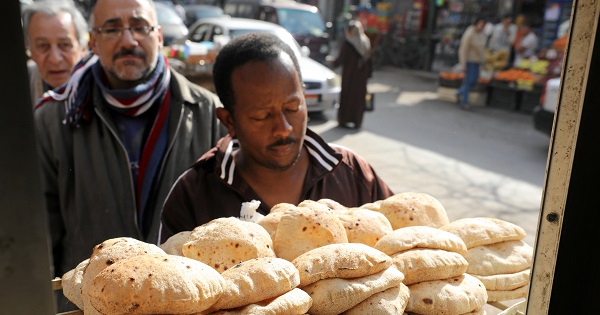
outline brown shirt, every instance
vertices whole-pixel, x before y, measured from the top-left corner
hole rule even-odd
[[[239,148],[237,140],[227,136],[220,140],[217,146],[203,156],[177,180],[165,202],[163,209],[161,231],[161,243],[180,231],[190,231],[198,226],[220,217],[239,217],[242,203],[261,199],[235,170],[235,163],[231,152]],[[367,203],[387,198],[393,194],[390,188],[380,179],[367,161],[346,148],[328,144],[314,132],[307,130],[304,144],[310,155],[310,165],[305,178],[302,192],[303,200],[316,200],[324,198],[332,199],[347,207],[357,207]],[[265,216],[270,210],[262,201],[258,211]]]

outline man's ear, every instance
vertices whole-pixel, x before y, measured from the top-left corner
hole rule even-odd
[[[219,106],[216,110],[216,114],[219,120],[224,124],[228,131],[229,135],[233,138],[236,136],[235,132],[235,128],[233,122],[233,118],[230,112],[224,108]]]
[[[95,54],[99,54],[98,53],[96,50],[96,36],[95,32],[91,31],[90,30],[89,35],[88,48],[94,52]]]

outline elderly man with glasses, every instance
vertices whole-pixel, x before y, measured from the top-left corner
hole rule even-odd
[[[66,82],[73,67],[87,51],[88,35],[87,23],[80,12],[70,2],[46,1],[44,2],[36,2],[28,6],[23,10],[22,17],[26,48],[31,59],[28,64],[31,99],[35,106],[45,91],[59,87]]]
[[[157,24],[156,12],[152,0],[98,0],[91,14],[90,47],[93,53],[86,56],[77,64],[67,84],[49,93],[35,109],[35,124],[42,166],[44,195],[46,199],[52,239],[55,274],[61,276],[89,256],[94,246],[113,237],[130,237],[151,243],[158,243],[160,212],[165,198],[176,179],[205,152],[209,150],[226,131],[219,126],[214,111],[220,104],[216,95],[187,81],[183,76],[169,69],[166,58],[161,54],[163,39],[161,28]]]

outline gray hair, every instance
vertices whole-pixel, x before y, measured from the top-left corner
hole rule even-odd
[[[66,1],[39,1],[27,6],[23,9],[22,14],[23,29],[25,38],[26,45],[29,46],[29,40],[28,35],[31,19],[36,14],[43,14],[49,16],[56,16],[62,12],[69,14],[72,18],[78,42],[82,48],[87,47],[88,41],[88,26],[80,11],[76,8],[72,2]]]

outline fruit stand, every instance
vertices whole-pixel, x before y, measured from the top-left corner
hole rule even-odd
[[[520,64],[518,68],[510,68],[506,70],[502,70],[507,64],[502,54],[487,54],[485,65],[482,68],[480,77],[477,84],[472,88],[469,97],[470,106],[486,106],[529,113],[539,104],[550,61],[545,59],[533,60],[526,60]],[[438,96],[443,100],[456,101],[456,93],[461,86],[464,75],[457,71],[440,72],[438,83]]]

